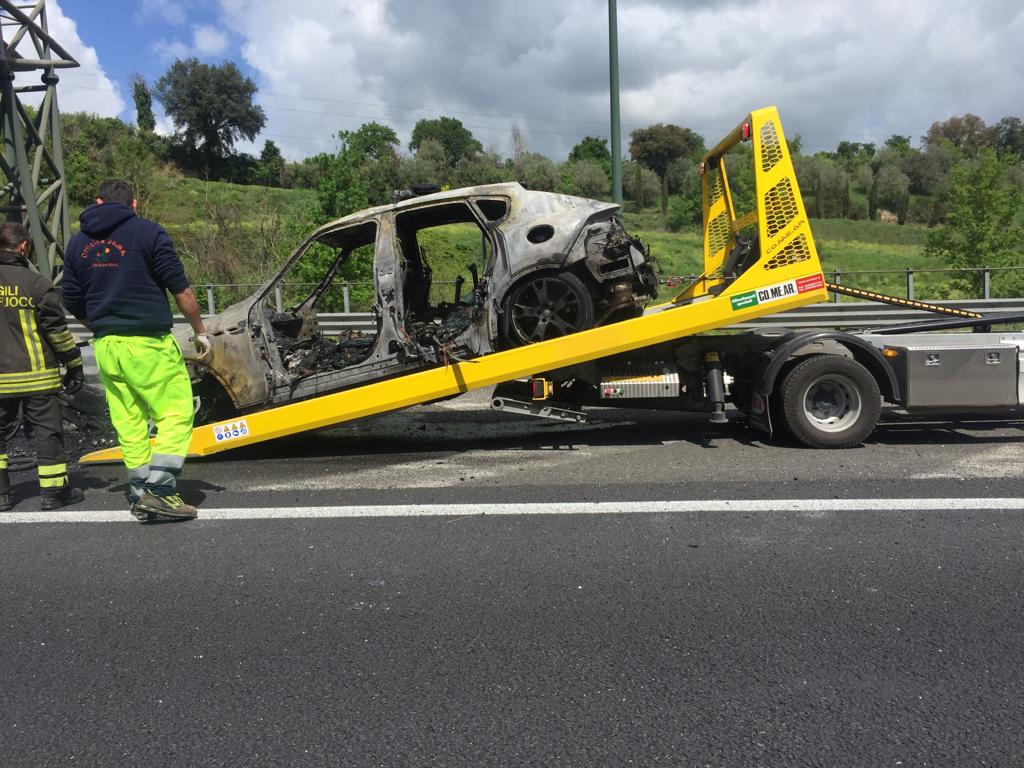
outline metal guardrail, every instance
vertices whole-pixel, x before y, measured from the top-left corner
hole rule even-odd
[[[807,328],[827,328],[854,329],[886,326],[916,321],[933,320],[939,316],[934,313],[873,302],[844,302],[840,303],[825,302],[797,308],[781,314],[764,317],[731,327],[737,329],[772,326],[796,329]],[[944,306],[975,311],[983,314],[992,313],[1024,312],[1024,298],[1018,299],[981,299],[932,302]]]
[[[905,287],[904,297],[912,300],[918,298],[915,283],[915,276],[942,274],[957,277],[980,278],[980,299],[991,300],[993,278],[1003,274],[1018,273],[1024,271],[1023,267],[992,267],[960,268],[944,267],[914,268],[906,267],[898,269],[864,270],[825,270],[824,274],[829,281],[838,284],[846,284],[851,278],[856,286],[876,290],[876,281],[869,278],[900,276]],[[240,294],[235,293],[236,299],[251,293],[260,287],[263,283],[241,283],[219,284],[198,283],[193,285],[197,295],[205,297],[206,311],[214,315],[220,308],[217,297],[220,290],[246,289]],[[342,281],[339,285],[341,289],[343,314],[351,314],[353,290],[374,289],[374,283]],[[278,311],[282,311],[285,305],[283,289],[311,289],[318,283],[310,282],[290,282],[277,285],[273,293],[273,303]],[[699,276],[693,274],[683,276],[661,275],[659,282],[669,288],[688,284]],[[455,287],[455,281],[434,281],[434,289],[443,286]],[[838,302],[840,298],[837,293],[832,300]]]
[[[856,302],[824,303],[800,307],[781,314],[765,316],[749,322],[728,327],[732,329],[746,329],[771,326],[794,328],[863,328],[934,319],[937,315],[925,311],[908,309],[872,302]],[[351,313],[347,314],[322,314],[317,317],[324,332],[337,332],[350,329],[373,333],[376,326],[370,313]],[[1024,312],[1024,298],[1018,299],[960,300],[935,303],[947,306],[971,310],[982,313],[999,312]]]
[[[762,317],[750,322],[733,325],[729,329],[748,329],[757,327],[816,328],[866,328],[935,319],[937,315],[924,311],[907,309],[873,302],[849,302],[837,303],[824,302],[797,308],[781,314]],[[376,332],[376,324],[371,313],[324,313],[317,316],[322,332],[329,334],[352,329],[371,334]],[[1014,299],[964,300],[937,302],[942,305],[985,313],[1024,312],[1024,298]],[[69,317],[69,326],[73,333],[85,334],[85,329]],[[185,325],[186,321],[182,316],[175,316],[176,325]]]

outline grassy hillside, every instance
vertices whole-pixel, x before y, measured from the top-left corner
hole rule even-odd
[[[914,269],[915,295],[939,297],[948,292],[949,273],[922,271],[940,269],[944,266],[924,256],[923,251],[929,229],[919,225],[899,225],[868,221],[856,221],[841,219],[811,219],[811,225],[824,269],[828,273],[841,272],[841,282],[863,288],[902,295],[906,288],[906,268]],[[684,276],[700,273],[703,267],[702,242],[698,227],[675,234],[651,226],[661,217],[645,212],[641,214],[627,214],[626,223],[631,232],[648,244],[663,276]]]
[[[311,190],[290,190],[239,185],[180,177],[158,176],[151,198],[143,203],[142,214],[161,222],[172,235],[195,283],[259,283],[278,266],[310,228],[308,213],[316,198]],[[918,225],[894,225],[872,221],[812,220],[812,227],[826,272],[842,271],[842,283],[901,294],[905,288],[905,267],[919,270],[941,267],[922,256],[928,229]],[[625,214],[626,228],[648,244],[663,276],[682,276],[699,273],[702,268],[702,243],[698,226],[675,234],[662,229],[660,210],[650,209]],[[474,231],[451,228],[452,248],[433,241],[430,249],[435,283],[452,282],[458,274],[466,275],[465,254],[478,246]],[[941,294],[948,274],[919,272],[914,275],[917,292],[922,297]],[[220,305],[249,292],[249,288],[241,288],[218,295]],[[885,271],[891,274],[850,274]]]

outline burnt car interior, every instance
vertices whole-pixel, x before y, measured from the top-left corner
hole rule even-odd
[[[335,339],[326,339],[320,334],[316,311],[340,311],[343,306],[343,290],[337,278],[342,267],[353,258],[372,258],[377,226],[371,221],[324,235],[312,243],[272,287],[281,287],[294,274],[302,275],[323,268],[323,274],[307,294],[303,289],[310,285],[296,280],[291,284],[299,289],[298,300],[282,312],[266,310],[281,363],[292,377],[301,378],[325,371],[337,370],[363,361],[372,353],[374,336],[366,336],[357,331],[343,333]]]
[[[396,217],[397,238],[403,259],[403,298],[408,328],[420,344],[442,344],[456,337],[474,321],[486,295],[487,273],[493,248],[489,234],[482,228],[475,214],[466,202],[454,202],[403,212]],[[430,257],[445,249],[451,258],[461,257],[469,274],[469,286],[465,275],[458,275],[453,284],[434,285]]]
[[[411,209],[395,216],[396,268],[400,274],[401,300],[394,307],[406,333],[422,347],[435,347],[453,340],[474,323],[486,296],[488,277],[487,273],[494,247],[491,234],[481,225],[481,219],[498,220],[507,213],[508,203],[502,200],[485,200],[485,208],[477,213],[464,200]],[[380,335],[348,330],[333,338],[322,335],[317,318],[317,312],[339,312],[344,308],[342,268],[356,258],[373,262],[378,225],[370,221],[325,234],[312,242],[268,290],[267,297],[276,288],[287,296],[285,311],[265,310],[283,370],[293,383],[309,377],[355,366],[370,358]],[[454,259],[467,272],[444,284],[435,284],[430,260],[443,254],[450,265]],[[302,277],[319,275],[311,290]],[[388,297],[373,296],[369,303],[390,302]],[[379,318],[389,307],[372,306]]]

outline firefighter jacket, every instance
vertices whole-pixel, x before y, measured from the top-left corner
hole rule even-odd
[[[59,391],[61,386],[59,363],[71,368],[82,365],[81,354],[67,326],[65,316],[56,290],[47,278],[30,269],[24,256],[14,252],[0,251],[0,398],[22,397]]]

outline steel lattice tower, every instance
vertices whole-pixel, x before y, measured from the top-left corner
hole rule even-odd
[[[35,264],[41,272],[56,280],[64,257],[64,246],[71,235],[56,89],[58,81],[56,69],[80,66],[48,33],[44,0],[16,3],[9,0],[0,0],[0,134],[4,146],[0,162],[4,175],[0,209],[5,220],[22,222],[31,232]],[[43,93],[42,102],[33,115],[21,103],[20,95],[27,93]],[[15,74],[41,72],[41,84],[15,86]]]

